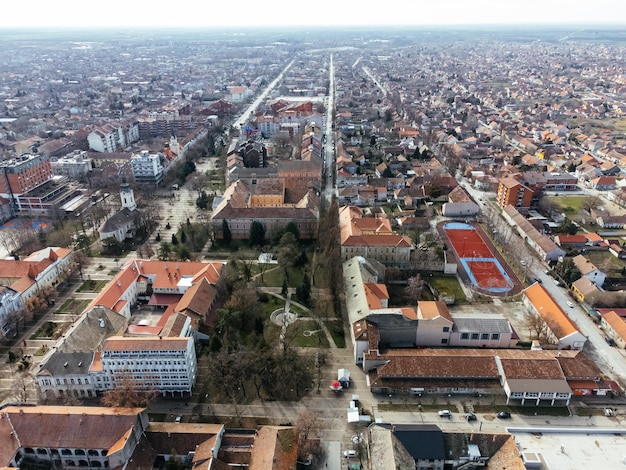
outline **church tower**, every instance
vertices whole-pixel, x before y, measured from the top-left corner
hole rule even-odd
[[[121,200],[122,208],[127,208],[131,211],[138,209],[135,202],[133,190],[130,187],[125,178],[123,178],[122,183],[120,189],[120,196]]]

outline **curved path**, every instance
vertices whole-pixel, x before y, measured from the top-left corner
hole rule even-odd
[[[322,319],[318,317],[307,307],[297,302],[292,301],[290,293],[287,298],[280,294],[281,288],[260,287],[258,291],[266,293],[275,297],[281,300],[285,301],[285,311],[289,311],[289,305],[292,304],[296,306],[308,314],[311,318],[315,320],[319,320],[319,323],[329,343],[331,349],[337,349],[336,344],[326,325]]]

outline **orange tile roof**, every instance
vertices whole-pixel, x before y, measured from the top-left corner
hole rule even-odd
[[[147,338],[125,337],[114,336],[105,339],[102,345],[102,351],[141,351],[139,350],[156,351],[187,350],[189,338],[167,337],[153,337]]]
[[[445,318],[452,322],[453,321],[448,309],[444,302],[438,301],[418,301],[418,310],[421,318],[428,319],[432,319],[436,318],[440,316]]]
[[[95,352],[94,357],[89,369],[90,372],[102,372],[103,368],[101,358],[101,353],[102,352],[99,351]]]
[[[563,338],[579,331],[575,324],[566,314],[550,295],[547,291],[541,284],[535,283],[526,289],[524,293],[535,309],[548,325],[557,338]]]
[[[363,284],[368,305],[369,309],[378,309],[383,308],[382,300],[387,300],[390,298],[386,287],[384,284],[368,283]]]
[[[610,325],[613,329],[622,339],[626,341],[626,321],[614,311],[610,311],[612,312],[607,313],[602,316],[603,320]]]
[[[124,447],[128,439],[132,433],[132,429],[129,429],[124,435],[120,437],[120,439],[110,447],[107,453],[107,456],[111,455],[122,450]]]
[[[411,308],[401,308],[402,315],[407,318],[413,320],[417,320],[417,312],[415,309]]]
[[[113,279],[88,306],[87,310],[96,306],[101,305],[113,310],[121,296],[129,287],[140,279],[144,281],[147,277],[153,279],[152,289],[176,288],[182,277],[190,277],[190,283],[194,283],[205,277],[210,284],[217,284],[223,262],[211,262],[207,263],[159,261],[135,259],[127,263]]]

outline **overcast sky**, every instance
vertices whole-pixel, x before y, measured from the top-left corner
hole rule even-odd
[[[1,0],[0,13],[0,28],[13,27],[107,27],[132,26],[145,27],[168,26],[173,27],[222,26],[226,27],[277,26],[393,25],[526,24],[626,24],[626,0],[389,0],[314,0],[310,1],[292,0],[231,0],[107,0],[99,2],[80,0]]]

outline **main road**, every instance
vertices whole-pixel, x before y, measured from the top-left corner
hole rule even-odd
[[[334,124],[333,120],[335,103],[334,101],[335,87],[335,73],[333,55],[330,53],[329,70],[329,80],[328,95],[326,105],[326,117],[323,132],[323,181],[324,197],[330,202],[332,198],[336,193],[334,178],[335,168],[334,164],[336,160],[334,136]]]
[[[256,110],[262,102],[266,99],[269,94],[282,80],[285,74],[293,64],[296,61],[293,58],[287,65],[269,85],[265,89],[248,107],[241,115],[241,116],[234,121],[232,125],[234,127],[238,130],[248,121],[250,117]]]

